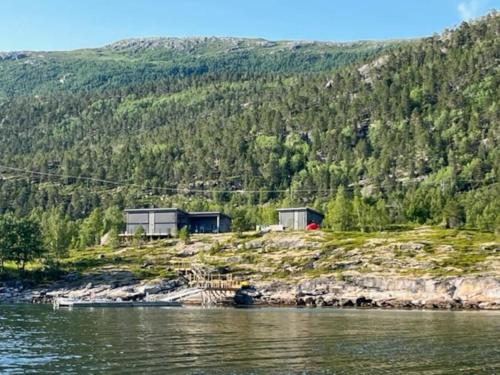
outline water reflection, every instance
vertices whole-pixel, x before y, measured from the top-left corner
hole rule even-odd
[[[208,373],[297,373],[398,373],[500,373],[500,349],[497,344],[500,338],[500,312],[451,312],[279,309],[185,309],[181,308],[105,309],[83,309],[53,311],[49,306],[0,306],[0,373],[23,373],[36,371],[74,373],[136,373],[140,371],[153,372]]]

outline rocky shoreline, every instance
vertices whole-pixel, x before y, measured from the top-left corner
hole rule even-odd
[[[341,281],[324,278],[319,278],[294,286],[274,284],[258,289],[261,294],[258,299],[263,303],[273,305],[279,304],[314,307],[345,307],[415,309],[463,309],[486,310],[500,310],[500,280],[495,277],[454,277],[434,279],[430,278],[416,278],[373,276],[354,276]]]
[[[500,279],[492,276],[478,276],[431,278],[414,278],[383,276],[367,276],[357,275],[339,280],[332,278],[318,278],[296,284],[280,282],[254,282],[250,288],[238,290],[235,295],[235,303],[242,305],[350,308],[439,309],[500,310]],[[140,301],[160,299],[170,293],[187,287],[186,282],[182,277],[169,280],[162,279],[143,281],[108,276],[107,280],[97,279],[90,276],[80,278],[70,273],[64,280],[42,287],[27,287],[18,281],[0,283],[0,303],[51,303],[54,298],[61,297],[86,300],[103,299],[118,301]]]

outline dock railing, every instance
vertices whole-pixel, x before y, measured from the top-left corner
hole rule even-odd
[[[209,290],[221,290],[234,291],[240,288],[241,280],[234,278],[233,274],[223,274],[216,272],[211,272],[204,266],[200,264],[183,261],[171,261],[170,263],[172,268],[179,272],[183,273],[189,282],[189,286]]]

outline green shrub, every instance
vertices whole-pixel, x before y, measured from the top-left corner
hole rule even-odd
[[[184,242],[186,244],[188,244],[189,243],[190,235],[189,231],[187,227],[188,226],[185,226],[181,228],[178,233],[178,238]]]

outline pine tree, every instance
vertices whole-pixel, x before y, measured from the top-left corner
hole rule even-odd
[[[42,222],[44,242],[45,246],[49,253],[49,255],[56,259],[66,257],[74,236],[75,235],[73,226],[68,217],[63,214],[58,208],[52,208],[48,213],[43,215]]]
[[[12,257],[13,252],[15,248],[15,244],[17,239],[15,218],[11,215],[2,215],[0,218],[0,271],[3,271],[4,262],[8,260]]]
[[[124,228],[123,212],[119,208],[115,206],[111,206],[104,211],[103,216],[102,232],[105,234],[113,230],[117,233],[120,233]]]
[[[116,228],[112,228],[108,233],[108,244],[111,249],[116,249],[120,247],[120,242],[119,233]]]
[[[146,233],[142,225],[140,225],[136,227],[133,237],[134,242],[135,246],[141,246],[143,242],[144,238],[144,237]]]
[[[329,227],[335,230],[340,231],[344,231],[352,229],[352,205],[347,195],[343,186],[340,186],[337,192],[335,199],[330,201],[328,204],[327,211],[325,219],[325,224]]]
[[[443,221],[446,228],[456,228],[462,226],[464,222],[464,215],[463,208],[454,200],[449,200],[446,204],[443,210]]]
[[[367,210],[367,206],[360,195],[356,194],[353,200],[352,208],[353,216],[353,225],[359,230],[363,232],[368,231],[370,219],[369,214],[369,210]]]
[[[79,246],[81,247],[94,246],[100,244],[100,239],[103,233],[102,231],[103,229],[102,214],[101,209],[97,208],[84,220],[80,226],[79,235]]]
[[[178,236],[180,240],[184,242],[184,244],[189,244],[190,234],[187,226],[183,226],[178,232]]]
[[[379,231],[381,231],[385,229],[389,223],[389,218],[384,200],[380,199],[376,202],[376,203],[374,207],[373,224],[375,229]]]

